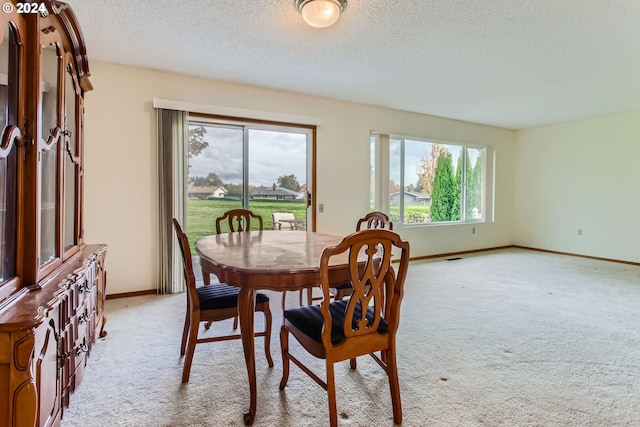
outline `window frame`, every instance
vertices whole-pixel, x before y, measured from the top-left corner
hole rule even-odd
[[[400,180],[399,184],[401,196],[398,201],[399,213],[399,219],[394,221],[394,226],[404,227],[445,226],[494,222],[495,202],[495,159],[496,151],[495,146],[446,140],[435,138],[418,137],[378,131],[370,131],[370,164],[371,197],[372,202],[371,210],[384,212],[390,215],[391,207],[391,200],[389,186],[391,175],[391,147],[392,141],[400,140],[400,159],[399,166]],[[405,182],[406,156],[405,146],[407,141],[422,142],[426,144],[437,144],[460,147],[462,158],[462,169],[460,199],[460,209],[461,219],[456,221],[442,221],[434,222],[428,221],[416,223],[405,223],[405,201],[403,196],[406,191],[407,182]],[[466,202],[468,149],[484,150],[482,169],[482,212],[480,218],[467,218]]]
[[[316,204],[317,176],[317,125],[297,123],[292,123],[241,117],[223,116],[219,115],[193,112],[187,112],[187,128],[192,124],[199,124],[209,126],[218,126],[241,129],[243,133],[243,182],[247,184],[243,186],[243,208],[248,210],[250,201],[249,190],[249,161],[247,153],[249,149],[249,132],[253,130],[304,134],[307,138],[307,175],[305,179],[307,186],[306,216],[309,230],[316,231]],[[284,200],[283,196],[277,196],[276,200]],[[185,176],[185,188],[187,179]]]

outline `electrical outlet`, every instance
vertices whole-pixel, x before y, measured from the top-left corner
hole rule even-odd
[[[475,227],[472,227],[472,234],[475,234],[476,232],[476,231]]]
[[[578,236],[582,236],[583,234],[583,229],[578,229]]]
[[[318,205],[318,209],[319,213],[323,213],[324,211],[324,203],[323,205],[322,203]]]

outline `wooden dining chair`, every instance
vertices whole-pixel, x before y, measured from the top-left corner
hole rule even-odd
[[[263,231],[263,221],[261,216],[256,214],[249,210],[241,209],[232,209],[223,213],[223,215],[215,219],[215,226],[216,234],[221,234],[223,231],[223,226],[226,225],[226,231],[233,232],[251,230],[251,223],[252,219],[258,222],[258,229]],[[202,270],[203,282],[206,286],[210,284],[210,273],[203,269]]]
[[[356,231],[360,231],[363,227],[367,229],[384,229],[393,230],[393,223],[389,219],[388,215],[382,212],[374,211],[369,213],[362,218],[359,219],[356,225]]]
[[[356,225],[356,231],[360,231],[362,229],[382,229],[393,230],[393,224],[385,213],[377,211],[369,212],[365,217],[359,219]],[[330,297],[336,300],[340,300],[352,294],[353,288],[350,282],[346,281],[333,285],[330,289]],[[300,300],[299,304],[303,306],[303,293],[306,289],[307,295],[307,304],[310,305],[315,301],[319,301],[323,298],[319,296],[314,296],[313,292],[318,286],[314,286],[301,290],[300,291]]]
[[[328,392],[330,427],[337,427],[336,389],[334,375],[334,363],[350,359],[352,369],[356,369],[356,357],[368,354],[379,364],[388,376],[393,410],[393,421],[398,424],[402,422],[402,414],[396,355],[396,335],[400,318],[400,306],[403,296],[403,289],[409,261],[409,242],[403,241],[394,231],[373,229],[356,232],[346,237],[336,246],[325,248],[321,256],[319,271],[324,298],[320,305],[304,306],[284,311],[280,335],[283,365],[283,375],[279,387],[283,391],[288,381],[290,361],[296,365]],[[348,256],[348,274],[354,290],[350,299],[331,302],[329,297],[331,258],[346,253]],[[293,335],[303,348],[315,357],[325,359],[326,369],[326,382],[318,376],[299,359],[289,352],[289,332]],[[392,252],[394,247],[399,258],[397,274],[391,264]]]
[[[385,213],[377,211],[374,211],[369,213],[362,218],[359,219],[356,225],[356,231],[360,231],[362,229],[382,229],[393,230],[393,224]],[[337,284],[331,287],[330,293],[335,300],[340,300],[352,294],[353,288],[351,283],[349,281]]]
[[[220,234],[227,231],[232,232],[247,231],[251,229],[252,220],[258,223],[258,229],[263,231],[263,221],[261,216],[256,214],[249,210],[243,209],[233,209],[224,212],[222,216],[215,218],[215,224],[216,234]],[[203,282],[205,286],[210,284],[210,273],[202,269]],[[238,325],[238,317],[234,317],[233,329],[237,329]],[[208,321],[205,325],[205,329],[209,329],[212,323]]]
[[[193,270],[191,252],[187,236],[183,231],[179,222],[173,217],[173,222],[182,255],[183,270],[187,287],[187,307],[180,351],[181,356],[185,356],[182,378],[183,383],[188,382],[196,344],[218,341],[237,339],[242,337],[238,334],[201,338],[197,338],[200,322],[213,322],[236,318],[238,313],[238,296],[239,288],[217,283],[197,288]],[[273,362],[270,352],[270,341],[272,321],[268,295],[258,292],[256,296],[255,312],[264,312],[265,320],[265,331],[255,333],[256,337],[264,336],[265,353],[269,366],[273,368]]]
[[[247,231],[251,229],[251,224],[252,220],[257,221],[259,230],[263,230],[263,220],[261,216],[256,214],[249,210],[243,209],[234,209],[225,212],[221,217],[216,218],[215,223],[216,231],[217,235],[223,232],[223,225],[226,225],[229,232],[243,231]]]

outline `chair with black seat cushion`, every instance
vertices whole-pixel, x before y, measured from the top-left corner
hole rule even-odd
[[[243,209],[234,209],[225,212],[223,215],[215,219],[216,234],[221,234],[225,224],[229,232],[250,230],[252,217],[258,224],[258,229],[263,231],[263,222],[261,216],[253,213],[252,211]],[[206,286],[210,284],[210,273],[203,269],[202,272],[203,282]]]
[[[173,222],[182,255],[183,269],[187,287],[187,307],[180,352],[181,356],[186,355],[183,368],[182,383],[189,382],[190,371],[196,344],[207,342],[221,341],[242,338],[239,334],[202,338],[198,338],[198,330],[201,322],[212,322],[230,319],[237,317],[238,309],[238,288],[222,284],[212,284],[205,286],[197,287],[193,270],[191,252],[187,236],[183,231],[179,222],[173,217]],[[273,368],[273,362],[270,352],[270,340],[272,320],[268,295],[258,292],[256,296],[255,312],[264,312],[265,320],[265,331],[255,333],[256,337],[264,337],[265,353],[269,366]]]
[[[393,230],[393,223],[389,219],[388,215],[382,212],[377,211],[373,211],[358,220],[356,227],[356,231],[360,231],[363,227],[367,229],[384,229]]]
[[[362,229],[384,229],[393,230],[393,224],[385,213],[377,211],[369,212],[365,217],[359,219],[356,225],[356,231],[360,231]],[[350,282],[342,282],[331,287],[331,294],[335,300],[340,300],[352,294],[353,288]]]
[[[352,369],[356,368],[356,357],[368,354],[383,368],[389,380],[394,422],[399,424],[402,420],[402,414],[396,355],[396,335],[400,318],[400,307],[409,260],[409,242],[403,241],[394,231],[374,229],[356,232],[346,237],[336,246],[325,248],[322,254],[319,268],[321,285],[324,297],[320,305],[298,307],[284,311],[280,335],[283,365],[283,375],[279,387],[283,391],[288,381],[290,361],[294,363],[328,392],[330,426],[337,427],[337,409],[335,392],[334,363],[350,359]],[[330,268],[330,259],[346,253],[348,257],[348,273],[354,289],[350,299],[331,302],[329,297],[330,275],[335,273],[335,265]],[[318,376],[299,359],[290,353],[289,342],[289,332],[293,335],[303,348],[315,357],[325,359],[326,369],[326,382]],[[396,273],[391,264],[392,251],[397,251],[392,255],[400,257]]]
[[[256,214],[249,210],[243,209],[232,209],[223,213],[223,215],[215,219],[216,234],[222,234],[224,225],[229,232],[234,232],[247,231],[251,229],[252,220],[258,223],[258,229],[263,231],[263,221],[261,216]],[[202,270],[203,282],[206,286],[210,284],[210,274],[203,269]],[[238,326],[238,319],[236,315],[234,319],[233,327],[235,330]],[[205,324],[205,328],[209,329],[211,325],[211,321]]]
[[[258,222],[258,229],[263,231],[263,221],[261,216],[256,214],[249,210],[243,209],[234,209],[225,212],[221,217],[216,218],[215,223],[216,229],[216,233],[219,234],[222,232],[222,225],[226,224],[229,232],[243,231],[247,231],[251,229],[251,221],[253,220]]]

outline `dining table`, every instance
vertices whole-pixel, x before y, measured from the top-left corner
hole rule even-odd
[[[324,248],[338,244],[343,237],[328,234],[306,231],[254,230],[204,236],[196,241],[195,249],[199,257],[203,275],[208,277],[211,272],[216,275],[220,282],[239,288],[238,303],[238,312],[241,336],[249,383],[250,400],[249,409],[244,415],[244,425],[252,425],[255,418],[257,402],[257,390],[254,333],[254,315],[256,292],[261,290],[287,291],[304,289],[320,283],[319,272],[320,257]],[[338,256],[332,257],[329,266],[329,279],[331,283],[339,283],[349,279],[347,252]]]

